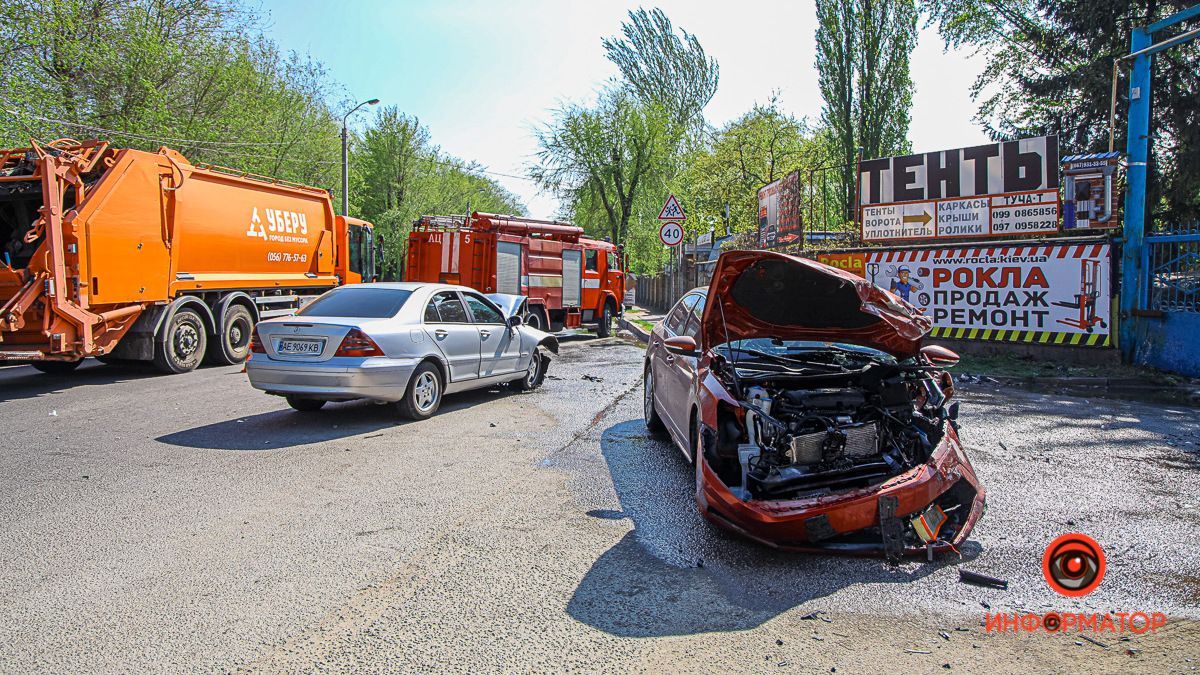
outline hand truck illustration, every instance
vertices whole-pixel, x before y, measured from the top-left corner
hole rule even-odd
[[[1107,328],[1107,323],[1096,315],[1096,305],[1099,298],[1100,260],[1084,259],[1081,263],[1081,272],[1080,293],[1075,295],[1075,302],[1054,301],[1053,305],[1079,310],[1079,318],[1058,319],[1058,323],[1085,330],[1089,333],[1093,332],[1095,325],[1099,324],[1102,328]]]

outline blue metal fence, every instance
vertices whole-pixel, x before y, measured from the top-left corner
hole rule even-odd
[[[1172,227],[1163,232],[1147,236],[1144,251],[1143,269],[1148,271],[1147,297],[1142,305],[1148,309],[1165,312],[1200,312],[1200,222],[1188,225]]]
[[[1138,301],[1135,357],[1138,362],[1193,376],[1200,376],[1200,223],[1166,226],[1145,237],[1141,267],[1145,278]]]

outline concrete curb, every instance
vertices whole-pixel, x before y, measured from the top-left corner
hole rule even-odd
[[[1077,376],[1056,377],[1052,376],[1004,376],[975,373],[963,373],[981,382],[1006,385],[1047,386],[1076,389],[1104,389],[1116,391],[1133,391],[1175,389],[1177,385],[1134,378],[1083,377]]]
[[[982,384],[1003,387],[1011,387],[1043,392],[1054,391],[1077,396],[1122,397],[1153,402],[1170,402],[1195,405],[1200,403],[1200,390],[1193,385],[1174,384],[1131,378],[1083,377],[1044,377],[1036,376],[1014,377],[964,373],[965,378],[955,374],[956,381],[968,386]]]
[[[617,321],[619,329],[628,330],[640,343],[648,343],[649,336],[649,332],[644,329],[639,325],[627,320],[623,317],[619,317]]]

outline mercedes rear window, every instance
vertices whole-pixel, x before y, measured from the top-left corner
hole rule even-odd
[[[326,293],[299,311],[298,315],[314,317],[383,318],[389,318],[396,315],[411,295],[411,291],[407,290],[363,287],[344,287]]]

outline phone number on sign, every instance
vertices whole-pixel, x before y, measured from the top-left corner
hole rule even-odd
[[[1011,217],[1021,218],[1043,216],[1057,216],[1058,211],[1056,205],[1051,206],[1028,208],[1020,208],[1012,210],[1007,214]]]
[[[304,263],[308,261],[308,257],[306,253],[274,252],[267,252],[267,262],[299,262]]]

